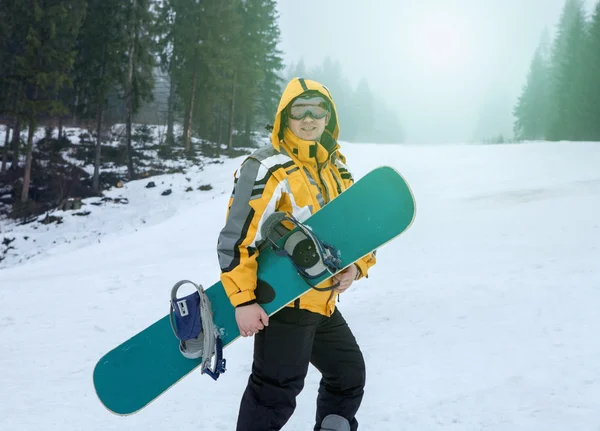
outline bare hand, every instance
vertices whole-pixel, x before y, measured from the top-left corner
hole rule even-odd
[[[341,293],[348,289],[351,285],[355,279],[358,273],[358,267],[354,264],[346,268],[346,269],[332,277],[334,283],[339,282],[339,286],[334,289],[336,292]]]
[[[242,306],[235,309],[235,315],[240,333],[243,337],[251,336],[268,326],[269,317],[260,305],[255,303],[253,304]]]

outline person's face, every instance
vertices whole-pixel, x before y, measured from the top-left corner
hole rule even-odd
[[[327,117],[319,119],[315,119],[309,115],[300,120],[297,120],[289,118],[289,126],[294,135],[301,139],[310,141],[319,140],[325,129]]]
[[[288,124],[292,132],[300,139],[312,141],[320,139],[330,118],[330,114],[327,109],[328,106],[322,97],[307,99],[298,99],[294,101],[288,113]]]

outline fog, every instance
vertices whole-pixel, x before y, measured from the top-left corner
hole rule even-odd
[[[531,59],[545,28],[553,38],[564,2],[559,0],[373,0],[368,2],[353,0],[306,0],[300,1],[280,0],[277,5],[280,17],[281,45],[286,65],[303,59],[308,69],[321,63],[326,56],[339,61],[347,78],[355,85],[362,76],[367,78],[372,90],[395,108],[402,124],[407,143],[470,141],[501,133],[512,137],[512,111],[525,80]],[[585,0],[586,12],[591,13],[596,0]]]

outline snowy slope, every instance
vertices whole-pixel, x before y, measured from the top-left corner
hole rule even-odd
[[[7,251],[0,263],[0,269],[19,264],[34,262],[38,259],[88,245],[124,235],[161,222],[182,211],[187,212],[190,207],[197,207],[221,194],[229,195],[231,187],[227,182],[232,178],[232,172],[224,168],[220,161],[202,166],[189,166],[185,174],[167,174],[155,176],[142,180],[125,183],[123,188],[114,188],[105,192],[103,198],[84,198],[82,208],[77,211],[52,211],[49,216],[63,218],[61,223],[40,224],[46,215],[39,216],[37,221],[30,224],[22,225],[14,221],[2,221],[0,232],[3,238],[8,238],[14,248]],[[156,187],[146,188],[152,181]],[[205,186],[210,190],[201,190]],[[226,187],[217,187],[222,184]]]
[[[381,249],[369,279],[357,283],[338,303],[364,350],[368,371],[366,394],[358,417],[362,430],[598,430],[600,425],[599,304],[600,270],[600,143],[531,143],[499,146],[435,146],[343,145],[356,177],[381,164],[392,165],[405,175],[417,197],[417,220],[406,234]],[[238,405],[251,365],[252,340],[243,338],[227,349],[228,371],[216,382],[196,372],[141,412],[128,418],[111,415],[97,400],[92,383],[92,369],[101,355],[167,312],[170,287],[184,277],[209,285],[219,278],[215,247],[231,188],[232,173],[242,159],[236,159],[163,180],[174,186],[171,196],[159,196],[163,188],[145,189],[148,180],[127,184],[128,206],[99,206],[93,221],[69,222],[43,234],[40,243],[59,242],[26,263],[15,262],[0,271],[0,430],[165,430],[234,430]],[[311,430],[319,375],[312,367],[294,415],[285,430]],[[194,186],[210,182],[212,191],[184,193],[186,175]],[[98,242],[96,230],[103,230]]]
[[[232,177],[233,172],[220,166],[229,158],[223,157],[216,159],[199,156],[195,161],[184,158],[173,160],[161,160],[158,168],[162,171],[185,171],[185,175],[180,173],[157,175],[138,181],[125,183],[123,188],[114,188],[104,192],[104,198],[83,198],[81,210],[63,211],[55,209],[26,224],[22,224],[20,220],[8,220],[0,214],[0,269],[31,262],[44,257],[105,240],[110,237],[136,231],[139,227],[159,223],[181,210],[186,211],[188,207],[212,199],[226,190],[230,194],[231,184],[226,184]],[[94,170],[93,164],[85,164],[74,156],[81,143],[81,137],[90,135],[88,129],[66,128],[65,134],[73,145],[60,153],[64,159],[81,168],[91,176]],[[108,141],[102,145],[114,147],[121,145],[119,140],[124,134],[124,125],[117,124],[112,127]],[[165,134],[165,126],[148,126],[148,139],[152,142],[162,142]],[[108,162],[102,164],[102,171],[109,169],[111,173],[126,176],[127,167]],[[143,177],[144,172],[157,167],[150,161],[140,159],[137,174]],[[137,150],[151,160],[157,157],[156,148],[148,149],[136,144]],[[224,181],[226,187],[215,191],[211,182],[219,184]],[[43,223],[47,216],[59,218],[60,222]],[[44,137],[46,131],[41,127],[36,134],[36,140]],[[5,132],[0,124],[0,137]],[[146,188],[152,182],[156,187]],[[58,132],[54,131],[55,139]]]

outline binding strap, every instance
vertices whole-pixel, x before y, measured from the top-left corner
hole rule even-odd
[[[315,285],[309,282],[320,277],[327,272],[334,274],[342,269],[342,263],[340,257],[340,252],[332,246],[322,241],[313,233],[311,229],[300,222],[292,215],[288,215],[284,213],[277,213],[273,216],[275,223],[271,223],[270,230],[274,230],[275,226],[285,220],[289,221],[299,229],[287,237],[281,248],[268,232],[265,236],[270,243],[276,254],[280,256],[285,256],[289,258],[295,267],[310,287],[318,291],[329,291],[339,287],[339,282],[331,286],[323,288],[319,288]]]
[[[174,285],[171,292],[170,309],[169,313],[171,326],[175,335],[180,341],[179,349],[183,356],[189,359],[196,359],[201,358],[201,374],[206,373],[215,380],[226,371],[226,363],[222,353],[223,346],[221,337],[214,323],[210,302],[202,286],[187,280],[181,280]],[[181,298],[177,298],[178,288],[187,283],[191,284],[196,288],[196,292]],[[215,363],[211,364],[213,354],[215,357]]]

